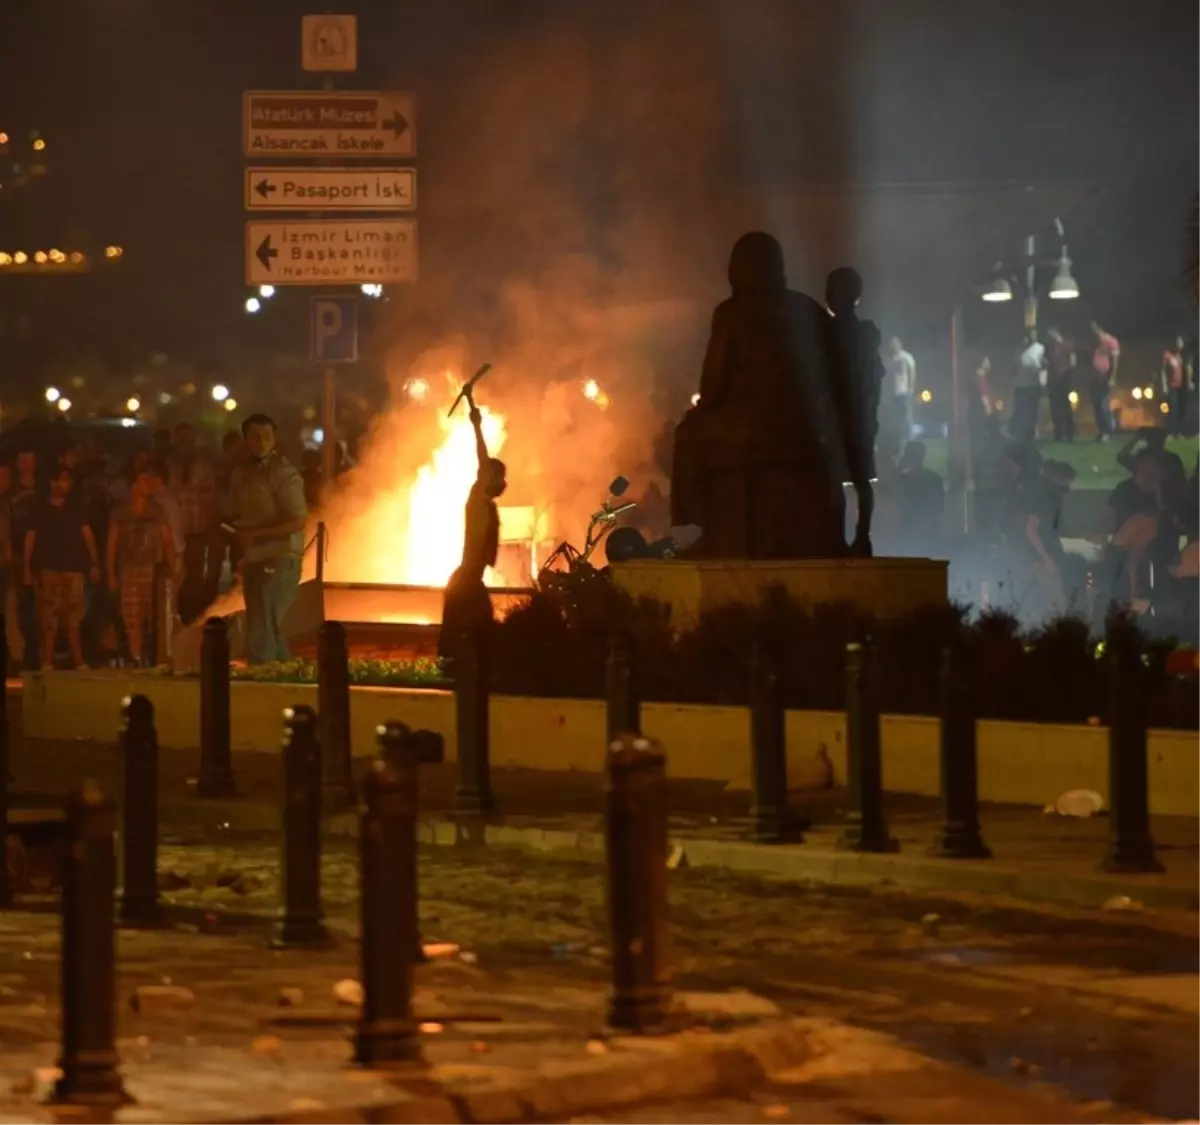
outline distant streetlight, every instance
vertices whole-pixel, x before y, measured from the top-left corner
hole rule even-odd
[[[270,299],[275,293],[275,286],[268,284],[260,285],[258,292],[260,297],[266,299]]]
[[[237,410],[238,405],[235,399],[229,397],[224,400],[224,408],[226,411],[231,413]]]
[[[135,413],[139,410],[141,406],[140,400],[137,396],[132,396],[126,400],[126,408],[128,412]]]
[[[62,397],[57,398],[57,408],[60,412],[65,413],[71,409],[71,402],[68,398]]]
[[[260,311],[261,307],[261,302],[258,297],[252,296],[246,299],[245,304],[245,311],[249,314],[254,314]]]
[[[373,298],[378,298],[382,296],[383,292],[383,288],[382,284],[376,283],[363,283],[360,288],[362,293],[366,296]]]
[[[1059,260],[1057,273],[1051,283],[1048,294],[1051,299],[1058,300],[1067,300],[1079,298],[1079,288],[1070,271],[1071,262],[1067,255],[1065,245]]]
[[[214,401],[218,402],[222,402],[226,400],[231,396],[229,390],[224,384],[215,384],[211,390],[211,396]]]
[[[61,398],[61,394],[57,387],[49,386],[45,390],[44,395],[45,401],[50,404],[58,402]]]

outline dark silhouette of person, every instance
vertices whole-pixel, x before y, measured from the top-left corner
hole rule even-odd
[[[462,561],[446,585],[439,642],[439,656],[453,661],[462,633],[474,630],[486,630],[493,622],[492,604],[484,582],[485,570],[496,563],[499,545],[499,518],[496,500],[506,489],[506,465],[501,461],[489,456],[482,430],[482,417],[469,392],[466,396],[470,407],[470,420],[474,429],[478,462],[477,478],[470,490],[465,508],[465,529]]]
[[[728,272],[732,294],[715,309],[696,402],[676,429],[671,491],[673,524],[695,524],[704,529],[696,553],[709,558],[773,559],[831,557],[845,550],[834,493],[831,461],[837,440],[830,416],[828,366],[830,353],[829,314],[816,300],[787,288],[782,249],[773,236],[756,230],[739,238],[731,253]]]
[[[873,554],[870,534],[874,509],[875,449],[878,427],[878,413],[884,370],[879,354],[882,336],[873,321],[859,319],[856,311],[863,289],[861,276],[851,267],[842,267],[829,273],[826,284],[826,304],[831,314],[831,389],[838,419],[847,476],[855,491],[857,513],[856,530],[850,549],[853,555],[869,557]]]

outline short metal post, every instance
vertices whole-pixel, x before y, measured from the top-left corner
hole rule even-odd
[[[362,783],[364,800],[360,824],[360,919],[363,1001],[355,1039],[355,1062],[367,1067],[389,1067],[421,1061],[421,1044],[413,1012],[413,957],[402,954],[419,946],[417,918],[417,839],[418,761],[416,747],[403,724],[390,723],[376,732],[381,753]]]
[[[846,651],[846,730],[848,793],[847,825],[841,839],[841,846],[850,850],[869,852],[895,852],[899,844],[889,834],[882,807],[882,768],[878,687],[878,665],[875,647],[869,638],[862,643],[848,645]]]
[[[230,689],[228,627],[223,617],[211,617],[204,624],[200,660],[200,766],[196,795],[205,798],[222,798],[234,795],[236,791],[232,767],[231,746]]]
[[[486,632],[481,629],[466,629],[460,636],[454,664],[454,689],[456,714],[459,778],[455,794],[455,810],[459,815],[478,816],[493,812],[494,805],[490,776],[488,657]]]
[[[752,835],[755,841],[765,843],[781,842],[788,837],[789,821],[785,723],[785,717],[777,654],[767,645],[756,646],[752,662],[750,711],[753,782],[753,801],[751,809]]]
[[[620,736],[640,732],[640,701],[632,640],[628,633],[618,630],[610,633],[606,665],[606,743],[610,744]]]
[[[8,834],[9,786],[11,782],[9,732],[6,684],[0,683],[0,843],[6,842]],[[13,893],[5,849],[0,849],[0,908],[9,907],[13,901]],[[0,612],[0,681],[7,679],[9,655],[5,618]]]
[[[324,621],[318,631],[317,658],[319,734],[323,760],[323,777],[325,796],[332,807],[345,806],[353,801],[350,728],[350,684],[346,630],[339,621]]]
[[[1134,625],[1118,620],[1110,625],[1106,636],[1109,705],[1108,726],[1109,803],[1112,835],[1110,848],[1101,865],[1102,870],[1125,873],[1156,873],[1166,870],[1157,858],[1149,819],[1147,726],[1149,700],[1146,668],[1142,661],[1142,646]]]
[[[315,561],[316,569],[315,577],[318,582],[324,582],[325,567],[328,551],[328,535],[327,524],[323,521],[319,521],[317,525],[316,540],[316,557]]]
[[[667,797],[665,757],[659,744],[640,736],[626,734],[610,745],[607,757],[606,828],[607,892],[613,981],[607,1020],[613,1028],[643,1032],[661,1029],[667,1023],[672,996],[668,946],[666,884],[668,850]]]
[[[313,948],[329,945],[329,935],[323,923],[320,888],[321,872],[321,764],[316,715],[312,708],[300,705],[284,710],[282,823],[283,847],[281,862],[281,886],[283,899],[272,945],[278,948]]]
[[[939,688],[940,700],[940,767],[944,822],[934,853],[947,858],[990,858],[992,854],[982,839],[978,814],[978,776],[977,761],[975,667],[970,654],[960,645],[943,650]]]
[[[122,923],[137,925],[153,925],[160,921],[157,880],[158,814],[158,750],[153,705],[146,696],[138,694],[123,700],[120,738],[124,771],[121,823],[121,882],[119,916]]]
[[[115,1106],[130,1102],[117,1067],[119,1061],[114,1042],[115,1014],[115,952],[113,914],[115,882],[114,809],[92,780],[68,797],[66,809],[69,844],[65,856],[61,910],[62,924],[61,974],[62,1041],[59,1065],[62,1073],[55,1087],[52,1101],[89,1106]]]

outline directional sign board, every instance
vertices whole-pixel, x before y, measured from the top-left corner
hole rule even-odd
[[[330,168],[262,167],[246,169],[244,185],[245,205],[248,210],[360,211],[410,211],[416,206],[416,171],[410,168],[378,168],[362,166],[353,168]]]
[[[246,222],[246,282],[251,285],[285,285],[392,284],[417,280],[416,223],[413,219],[329,220]]]
[[[410,158],[416,154],[415,101],[411,92],[320,91],[251,91],[244,94],[244,154],[257,157],[388,156]]]
[[[351,363],[357,361],[357,294],[330,296],[316,296],[311,299],[311,321],[310,354],[313,362],[330,364],[337,363]]]

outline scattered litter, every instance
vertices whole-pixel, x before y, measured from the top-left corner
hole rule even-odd
[[[303,990],[297,987],[282,987],[279,991],[277,999],[278,1005],[282,1007],[294,1007],[303,1004],[304,1000],[304,994]]]
[[[457,944],[448,942],[437,942],[433,943],[424,943],[422,948],[426,960],[432,960],[452,957],[460,952],[460,948]]]
[[[1143,904],[1139,901],[1124,895],[1114,895],[1103,902],[1102,909],[1108,911],[1137,912],[1143,910]]]
[[[348,978],[335,983],[333,990],[334,996],[338,1003],[348,1006],[361,1006],[364,994],[363,986],[359,981]]]
[[[1060,794],[1053,804],[1045,806],[1045,814],[1079,818],[1087,818],[1098,814],[1104,809],[1104,799],[1098,792],[1088,789],[1075,789]]]
[[[156,986],[142,986],[136,989],[130,999],[130,1004],[134,1011],[144,1014],[154,1014],[190,1008],[195,1002],[195,995],[192,990],[181,986],[158,985]]]
[[[589,1039],[586,1044],[585,1049],[587,1053],[595,1055],[608,1053],[609,1047],[603,1042],[596,1039]]]

